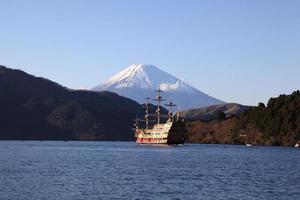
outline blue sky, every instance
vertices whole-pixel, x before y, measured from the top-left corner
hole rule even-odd
[[[129,65],[135,63],[153,64],[174,75],[183,79],[197,88],[213,96],[228,102],[236,102],[244,104],[256,105],[258,101],[266,102],[269,97],[291,92],[300,88],[300,0],[209,0],[205,1],[199,0],[108,0],[104,1],[98,0],[50,0],[46,1],[36,0],[0,0],[0,11],[0,63],[8,67],[21,69],[38,76],[44,76],[71,88],[92,88]]]

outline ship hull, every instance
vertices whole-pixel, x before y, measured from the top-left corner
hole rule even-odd
[[[139,144],[168,144],[168,141],[165,139],[150,138],[146,138],[140,137],[141,138],[137,138],[136,142]]]
[[[139,144],[166,144],[170,145],[183,144],[185,143],[185,124],[182,122],[170,122],[168,123],[154,126],[154,128],[153,129],[149,129],[141,130],[143,129],[136,130],[136,142]]]
[[[185,140],[176,140],[178,141],[171,140],[169,141],[164,139],[148,138],[138,138],[136,141],[136,143],[141,144],[160,144],[173,145],[184,144],[185,142]]]

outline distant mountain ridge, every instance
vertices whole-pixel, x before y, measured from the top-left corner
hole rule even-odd
[[[195,121],[199,120],[209,122],[207,121],[215,120],[216,118],[216,113],[222,111],[225,115],[225,117],[238,116],[250,109],[250,106],[241,105],[236,103],[229,103],[225,104],[215,105],[203,108],[196,109],[192,109],[180,112],[181,117],[182,117],[187,120],[194,121]]]
[[[114,76],[102,84],[91,89],[94,91],[109,91],[118,93],[118,94],[132,99],[142,104],[145,100],[144,98],[149,96],[153,97],[156,95],[154,91],[159,88],[164,91],[163,95],[166,101],[173,101],[177,104],[179,109],[182,110],[193,108],[206,107],[206,106],[224,103],[223,101],[219,100],[208,95],[202,92],[191,86],[185,82],[175,77],[168,73],[161,70],[153,65],[138,64],[134,64]]]

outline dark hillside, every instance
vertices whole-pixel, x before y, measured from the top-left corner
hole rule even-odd
[[[132,121],[135,117],[136,113],[142,115],[143,110],[141,106],[135,102],[131,100],[109,92],[96,92],[71,90],[47,79],[35,77],[19,70],[15,70],[0,66],[0,139],[37,139],[66,140],[72,139],[79,140],[133,140],[132,125]]]
[[[256,107],[251,107],[242,114],[234,117],[226,117],[221,120],[216,120],[207,122],[202,120],[190,122],[188,124],[188,136],[190,142],[203,143],[216,143],[239,144],[246,144],[248,143],[256,145],[271,145],[290,146],[294,146],[300,138],[300,91],[296,91],[289,95],[281,95],[276,98],[271,98],[266,107],[262,102]]]

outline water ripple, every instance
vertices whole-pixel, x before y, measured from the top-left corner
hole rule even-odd
[[[270,147],[262,147],[248,148],[243,146],[209,145],[187,145],[179,147],[169,146],[140,146],[134,143],[110,142],[37,142],[29,141],[25,142],[7,141],[0,141],[0,199],[79,199],[158,199],[234,199],[297,199],[300,194],[300,150],[292,148]]]

